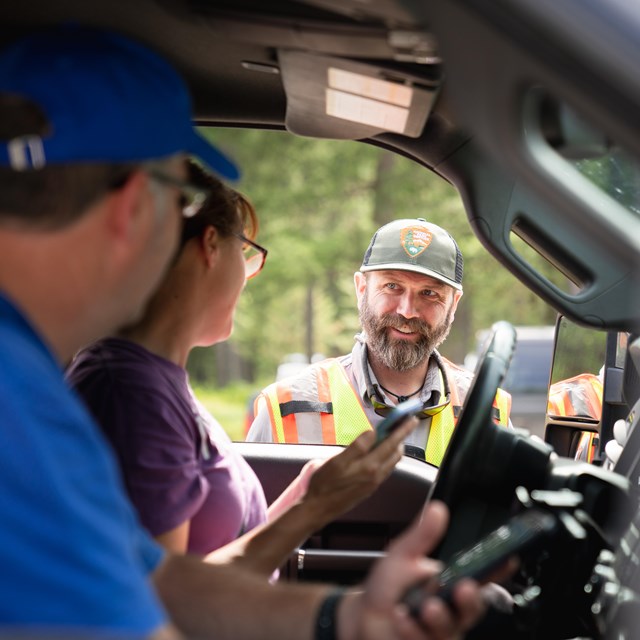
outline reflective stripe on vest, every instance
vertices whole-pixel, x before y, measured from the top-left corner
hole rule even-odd
[[[342,367],[336,359],[329,359],[310,367],[300,376],[269,385],[261,394],[266,398],[272,429],[273,441],[283,443],[318,443],[347,445],[359,435],[372,427]],[[339,407],[337,413],[334,407]]]
[[[315,443],[348,445],[359,435],[372,427],[356,392],[352,386],[343,367],[337,359],[327,359],[310,367],[302,375],[269,385],[262,393],[268,409],[272,428],[273,441],[281,443]],[[460,399],[455,380],[450,379],[451,403],[441,412],[432,417],[425,456],[426,461],[436,466],[440,465],[457,421],[460,405]],[[500,424],[508,425],[511,396],[499,388],[494,404],[498,414]],[[444,388],[444,381],[440,370],[440,388]]]

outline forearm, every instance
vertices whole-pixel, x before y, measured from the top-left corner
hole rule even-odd
[[[361,591],[351,589],[332,603],[332,598],[326,599],[334,588],[324,585],[278,583],[272,586],[261,576],[238,565],[213,565],[193,556],[168,555],[153,576],[157,591],[174,625],[188,637],[200,639],[213,638],[219,640],[245,638],[272,640],[312,640],[315,636],[320,611],[324,629],[333,626],[337,640],[387,640],[403,638],[458,638],[478,621],[484,610],[481,591],[473,581],[462,580],[453,593],[453,608],[437,597],[425,599],[418,614],[419,622],[408,615],[406,608],[397,606],[408,587],[435,574],[442,566],[424,556],[440,541],[447,524],[448,512],[443,504],[433,500],[413,526],[391,544],[385,558],[374,565]]]
[[[300,474],[275,502],[270,511],[270,516],[279,511],[279,515],[265,526],[234,543],[235,547],[228,547],[210,560],[215,561],[227,561],[231,558],[238,562],[246,563],[254,569],[268,574],[281,565],[295,547],[300,544],[314,532],[370,495],[389,474],[401,456],[401,441],[417,422],[413,419],[407,421],[378,447],[374,449],[375,434],[371,431],[363,433],[347,447],[323,462],[312,461],[305,466]],[[282,511],[288,505],[288,510]]]
[[[201,639],[212,638],[219,640],[245,638],[272,640],[312,640],[317,610],[330,588],[323,585],[278,584],[270,585],[263,577],[234,565],[212,565],[190,556],[169,556],[154,574],[155,585],[173,623],[188,637]]]
[[[303,501],[292,505],[277,518],[254,529],[243,536],[208,555],[206,561],[217,564],[230,562],[247,568],[266,577],[270,576],[275,570],[283,565],[294,549],[304,542],[307,538],[324,524],[326,519],[313,501]]]

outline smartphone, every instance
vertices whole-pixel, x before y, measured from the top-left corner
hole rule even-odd
[[[381,422],[377,424],[375,428],[377,435],[376,445],[380,443],[394,431],[406,418],[415,414],[422,409],[423,403],[417,399],[409,399],[394,407],[391,411]]]
[[[402,600],[408,607],[410,614],[418,620],[422,604],[426,598],[437,596],[450,603],[454,587],[459,580],[466,577],[484,581],[511,557],[515,556],[520,557],[524,553],[544,544],[547,539],[555,533],[559,526],[557,517],[547,511],[531,509],[513,517],[509,522],[490,533],[474,545],[455,554],[442,572],[411,587],[405,594]]]

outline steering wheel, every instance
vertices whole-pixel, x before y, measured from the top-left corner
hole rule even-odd
[[[457,424],[427,500],[438,499],[448,505],[453,518],[456,508],[464,498],[468,503],[469,489],[487,469],[482,469],[482,460],[488,458],[498,429],[504,429],[495,425],[492,419],[492,411],[495,395],[507,372],[516,344],[516,330],[510,323],[503,321],[494,324],[489,342],[476,368],[474,379],[458,419]]]

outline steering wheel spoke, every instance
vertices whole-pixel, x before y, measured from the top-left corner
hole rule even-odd
[[[477,366],[475,376],[458,419],[457,424],[433,485],[428,499],[437,499],[446,503],[449,508],[453,518],[460,509],[473,512],[481,508],[481,500],[475,505],[470,489],[473,484],[477,483],[478,474],[482,472],[482,462],[494,445],[498,428],[492,420],[492,409],[495,395],[507,372],[516,344],[516,330],[510,323],[502,321],[493,325],[490,340]],[[446,538],[440,549],[447,549]],[[449,552],[444,552],[438,556],[449,556]],[[474,515],[473,520],[479,521]]]

